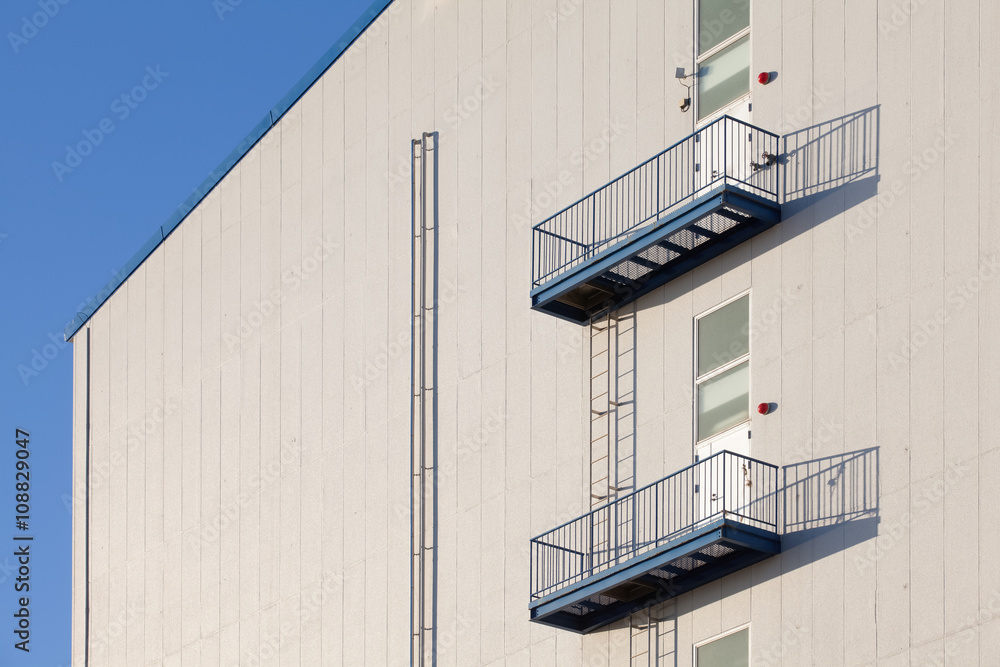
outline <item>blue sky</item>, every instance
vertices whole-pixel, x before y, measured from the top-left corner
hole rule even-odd
[[[95,294],[372,2],[365,0],[308,1],[304,0],[178,0],[168,3],[66,0],[7,0],[0,9],[0,72],[4,93],[0,170],[0,281],[3,297],[0,343],[0,620],[0,665],[68,665],[70,660],[71,516],[65,501],[71,497],[71,346],[61,344],[63,329],[81,304]],[[16,428],[30,432],[30,474],[31,534],[30,655],[14,649],[14,615],[19,594],[14,591],[15,443]],[[86,156],[67,149],[82,144],[95,146]]]

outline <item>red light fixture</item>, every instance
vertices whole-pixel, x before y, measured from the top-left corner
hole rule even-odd
[[[769,403],[761,403],[757,406],[757,410],[759,414],[764,415],[768,414],[770,408]]]
[[[767,72],[761,72],[758,76],[758,82],[763,85],[769,84],[770,79],[770,74]]]

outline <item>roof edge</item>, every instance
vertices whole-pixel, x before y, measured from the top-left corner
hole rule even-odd
[[[369,26],[386,10],[393,0],[375,0],[334,44],[278,102],[269,112],[168,218],[139,249],[86,304],[83,310],[77,313],[64,329],[64,339],[69,341],[145,260],[180,224],[187,216],[221,181],[231,170],[266,134],[281,118],[346,51]]]

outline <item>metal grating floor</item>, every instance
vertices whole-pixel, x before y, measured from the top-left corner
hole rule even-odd
[[[650,570],[647,574],[667,582],[680,578],[700,568],[708,567],[706,561],[697,559],[690,556],[685,556],[669,564],[670,571],[661,568]],[[600,609],[609,607],[619,602],[619,599],[602,593],[590,597],[576,604],[567,607],[567,611],[576,615],[583,616]],[[702,556],[717,560],[737,552],[735,548],[722,544],[712,544],[698,553]],[[656,602],[663,601],[659,597]],[[676,571],[683,569],[683,573]]]
[[[709,197],[672,213],[666,218],[640,229],[610,246],[600,248],[588,260],[531,291],[533,307],[557,316],[581,323],[606,310],[619,308],[760,233],[780,220],[780,206],[773,202],[753,197],[742,191],[724,186]]]
[[[638,262],[634,259],[628,259],[612,268],[606,277],[625,286],[634,281],[641,281],[659,268],[683,256],[680,252],[670,250],[667,244],[673,244],[687,250],[693,250],[704,244],[711,242],[715,237],[711,235],[701,234],[691,228],[687,228],[667,236],[661,245],[657,245],[636,255]],[[721,235],[738,226],[739,222],[719,214],[714,213],[698,221],[697,227],[716,235]],[[739,215],[737,211],[733,215]]]

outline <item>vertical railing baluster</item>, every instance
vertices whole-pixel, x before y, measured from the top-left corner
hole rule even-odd
[[[728,156],[728,135],[729,133],[727,120],[724,118],[721,125],[723,138],[722,144],[723,148],[722,153],[722,182],[725,183],[729,173],[729,166],[727,158]]]
[[[587,555],[587,570],[588,576],[592,576],[593,572],[593,561],[594,539],[594,528],[593,523],[594,513],[593,511],[588,514],[589,518],[589,536],[588,546],[586,551]]]
[[[591,236],[588,243],[586,257],[589,257],[591,252],[596,246],[596,207],[597,193],[591,198]]]
[[[661,159],[658,157],[656,161],[656,200],[654,217],[658,217],[659,213],[662,209],[660,208],[661,194],[660,189],[661,185]]]
[[[638,518],[637,497],[633,495],[632,508],[632,543],[631,541],[630,551],[634,552],[638,547],[638,535],[637,528]]]
[[[529,544],[529,599],[533,599],[537,590],[537,583],[535,579],[536,573],[534,562],[536,555],[535,541],[533,539]]]
[[[652,529],[652,536],[659,535],[661,532],[659,526],[659,507],[660,499],[659,501],[661,483],[657,483],[655,488],[654,509],[654,525]]]
[[[730,454],[724,450],[721,457],[722,467],[722,483],[721,487],[722,493],[722,515],[725,519],[728,503],[728,491],[727,476],[729,464],[726,457]]]

